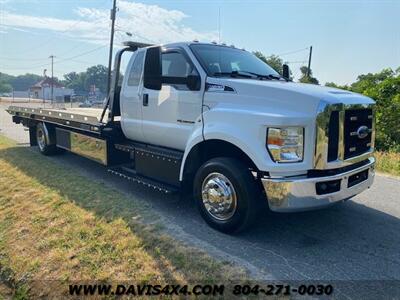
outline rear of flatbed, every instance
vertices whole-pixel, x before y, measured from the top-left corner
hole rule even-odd
[[[101,128],[104,127],[105,123],[100,122],[100,120],[102,109],[87,109],[82,108],[78,109],[74,108],[66,109],[60,109],[38,108],[30,107],[10,106],[7,110],[13,117],[13,121],[16,121],[24,119],[28,119],[34,121],[40,121],[48,123],[55,124],[77,130],[87,132],[94,134],[101,134]]]
[[[116,149],[110,141],[110,136],[105,136],[103,130],[107,127],[107,123],[99,122],[103,109],[83,108],[57,109],[26,107],[10,106],[7,110],[13,117],[13,121],[18,124],[20,123],[29,128],[31,145],[37,145],[36,130],[36,126],[40,123],[44,124],[45,133],[50,144],[54,144],[58,147],[88,158],[107,166],[114,163],[114,156],[110,155],[115,153]],[[114,120],[114,128],[119,126],[119,122]]]

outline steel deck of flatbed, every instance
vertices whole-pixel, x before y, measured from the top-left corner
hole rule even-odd
[[[25,107],[15,106],[11,106],[6,110],[12,115],[18,117],[57,124],[65,127],[69,127],[94,133],[100,133],[100,129],[107,124],[99,121],[103,110],[102,108],[68,108],[64,109],[42,108]],[[107,116],[107,110],[105,115]]]

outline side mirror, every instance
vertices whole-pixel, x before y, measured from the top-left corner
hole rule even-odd
[[[287,80],[290,80],[290,73],[289,66],[287,64],[283,64],[283,72],[282,76]]]
[[[200,90],[201,80],[200,76],[198,75],[188,75],[187,78],[187,83],[186,83],[189,90],[193,91]]]
[[[153,47],[147,49],[144,67],[144,79],[143,77],[144,87],[153,90],[161,90],[162,84],[162,79],[161,56],[161,47]]]

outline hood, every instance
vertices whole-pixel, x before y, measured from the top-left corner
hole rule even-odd
[[[348,91],[335,88],[309,84],[272,80],[235,79],[231,78],[210,78],[206,79],[208,83],[222,85],[232,88],[235,92],[235,101],[244,102],[250,106],[255,105],[259,107],[290,110],[296,112],[310,113],[316,111],[321,101],[331,104],[337,103],[350,104],[364,104],[375,103],[372,99],[362,95]]]

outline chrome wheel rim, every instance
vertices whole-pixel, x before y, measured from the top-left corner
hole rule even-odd
[[[37,142],[40,149],[40,150],[44,150],[46,142],[45,139],[45,135],[42,129],[40,127],[37,131]]]
[[[214,218],[222,221],[230,219],[236,211],[237,207],[237,195],[233,185],[227,177],[222,174],[217,172],[213,172],[206,177],[203,181],[202,186],[202,198],[203,204],[207,212]]]

